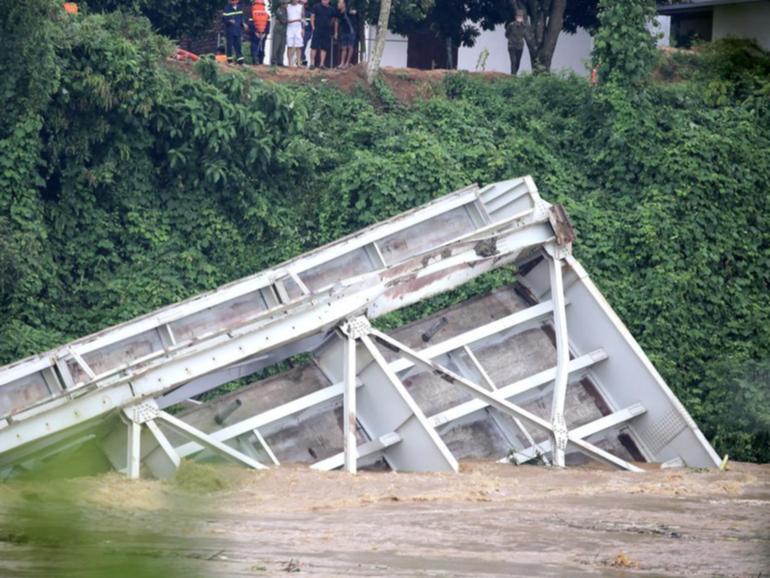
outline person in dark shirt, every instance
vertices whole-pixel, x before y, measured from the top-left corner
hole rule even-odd
[[[311,23],[313,30],[311,45],[311,68],[316,65],[316,54],[320,52],[320,59],[319,68],[325,68],[326,55],[327,51],[331,46],[332,38],[332,20],[337,14],[337,10],[329,5],[329,0],[322,0],[312,8]]]
[[[522,10],[517,10],[515,16],[515,20],[507,24],[506,29],[506,35],[508,42],[508,48],[511,66],[511,74],[516,75],[518,71],[523,51],[526,30],[525,15]]]
[[[358,18],[355,10],[349,10],[346,5],[345,0],[339,0],[337,7],[337,16],[335,20],[335,38],[339,37],[341,49],[339,69],[345,69],[350,67],[358,28]]]
[[[271,66],[284,66],[284,54],[286,50],[286,37],[288,17],[287,8],[288,0],[276,0],[273,2],[274,10],[272,19],[273,33],[271,49]]]
[[[243,12],[238,0],[230,0],[223,10],[223,20],[226,43],[226,50],[228,62],[236,62],[240,65],[244,63],[241,47],[241,41],[244,24]]]

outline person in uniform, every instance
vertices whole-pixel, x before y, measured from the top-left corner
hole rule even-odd
[[[521,57],[523,52],[526,26],[525,21],[525,13],[521,10],[516,10],[515,19],[507,24],[506,29],[506,37],[508,41],[508,50],[510,58],[511,68],[511,74],[516,75],[520,65]]]
[[[223,10],[222,16],[223,20],[226,44],[226,51],[228,62],[232,63],[234,62],[240,65],[244,63],[241,47],[241,43],[244,24],[243,12],[238,0],[230,0]]]
[[[277,6],[274,10],[272,22],[273,24],[273,34],[271,52],[271,64],[274,66],[284,66],[284,55],[286,47],[286,38],[288,17],[287,12],[287,6],[288,0],[276,0]]]

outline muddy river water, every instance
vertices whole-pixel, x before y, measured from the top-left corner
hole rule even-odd
[[[474,462],[463,464],[461,474],[398,474],[387,472],[363,472],[353,478],[341,472],[319,473],[295,465],[257,473],[233,467],[186,465],[175,482],[129,481],[115,474],[69,480],[38,480],[0,484],[0,577],[98,577],[102,578],[280,576],[293,573],[314,576],[425,576],[448,577],[505,576],[696,576],[770,577],[770,465],[733,464],[727,472],[684,469],[652,470],[637,474],[585,467],[564,470]]]

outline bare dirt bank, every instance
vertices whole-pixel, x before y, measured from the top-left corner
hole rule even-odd
[[[28,482],[0,486],[0,576],[261,576],[296,572],[316,576],[547,576],[620,575],[757,577],[770,570],[770,465],[733,464],[731,471],[657,470],[636,474],[590,468],[559,470],[467,462],[459,475],[370,472],[351,477],[341,472],[319,473],[300,467],[282,467],[263,472],[194,466],[186,468],[175,483],[143,481],[133,483],[114,475],[63,482]]]

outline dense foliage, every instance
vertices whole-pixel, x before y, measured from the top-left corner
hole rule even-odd
[[[598,67],[602,81],[623,84],[635,84],[647,79],[657,59],[656,40],[646,27],[656,18],[656,0],[627,0],[621,3],[611,0],[599,0],[598,15],[599,27],[594,37],[593,62]]]
[[[474,181],[484,183],[532,173],[546,199],[565,203],[579,231],[575,252],[673,388],[721,451],[740,459],[770,460],[767,361],[770,357],[770,118],[770,59],[755,48],[730,42],[702,55],[678,56],[658,72],[677,81],[657,81],[633,92],[603,86],[598,92],[579,77],[544,76],[491,80],[464,74],[449,75],[435,96],[404,106],[380,83],[376,95],[363,91],[351,97],[325,85],[288,88],[202,64],[194,75],[164,62],[167,43],[150,32],[147,24],[125,15],[95,15],[49,21],[35,33],[56,41],[26,50],[42,50],[44,66],[3,82],[4,113],[0,138],[0,362],[12,361],[252,272]],[[461,290],[459,298],[509,280],[512,274],[503,272]],[[24,86],[38,86],[25,106],[14,106],[15,91]]]
[[[210,30],[213,24],[219,21],[222,8],[226,4],[226,0],[84,0],[86,8],[94,12],[107,12],[119,10],[126,12],[139,13],[148,18],[156,31],[176,39]]]

